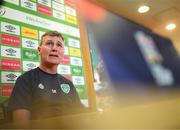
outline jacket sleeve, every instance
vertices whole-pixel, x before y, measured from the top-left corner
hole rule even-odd
[[[84,106],[82,104],[78,94],[75,87],[71,81],[70,84],[72,91],[72,99],[73,97],[72,101],[73,99],[73,104],[78,108],[84,108]]]
[[[8,111],[13,111],[17,109],[25,109],[30,110],[30,107],[32,98],[32,94],[30,86],[31,83],[30,82],[28,79],[26,79],[21,75],[16,81],[15,85],[10,98],[9,101],[8,107]]]

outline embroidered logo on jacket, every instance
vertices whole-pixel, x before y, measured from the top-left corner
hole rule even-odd
[[[52,89],[52,93],[56,93],[58,92],[54,89]]]
[[[62,91],[67,94],[70,92],[70,88],[69,84],[61,84],[60,86]]]
[[[44,85],[41,83],[37,86],[41,89],[44,89]]]

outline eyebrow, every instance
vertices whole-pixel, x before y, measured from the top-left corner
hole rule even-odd
[[[57,43],[62,45],[63,46],[64,45],[63,42],[59,41],[55,44],[57,44]],[[50,42],[53,42],[53,40],[48,40],[44,43]]]
[[[53,40],[52,40],[48,40],[45,42],[50,42],[48,41],[53,42]],[[56,43],[64,43],[60,41],[59,41]]]
[[[61,43],[62,44],[64,42],[59,41],[56,43]]]
[[[48,40],[45,42],[54,41],[52,40]]]

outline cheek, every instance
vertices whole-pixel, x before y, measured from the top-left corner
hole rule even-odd
[[[45,56],[49,55],[49,51],[50,53],[49,49],[43,48],[42,48],[40,52],[41,56],[45,57]]]
[[[41,53],[47,53],[51,50],[50,49],[46,47],[42,47],[44,48],[41,48]]]
[[[59,50],[59,55],[62,55],[60,56],[64,55],[64,49],[60,49],[62,50]]]
[[[61,55],[64,55],[64,50],[61,50]]]

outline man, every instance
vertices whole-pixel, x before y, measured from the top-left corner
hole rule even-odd
[[[19,126],[26,126],[30,119],[38,119],[43,118],[60,115],[70,113],[76,112],[81,109],[78,108],[83,108],[77,93],[71,81],[58,74],[57,73],[57,69],[58,65],[62,59],[64,54],[64,39],[62,35],[56,31],[50,31],[42,35],[40,46],[38,47],[38,51],[40,55],[41,59],[39,67],[38,67],[27,72],[20,76],[17,80],[11,96],[9,102],[9,109],[12,113],[14,123]]]

